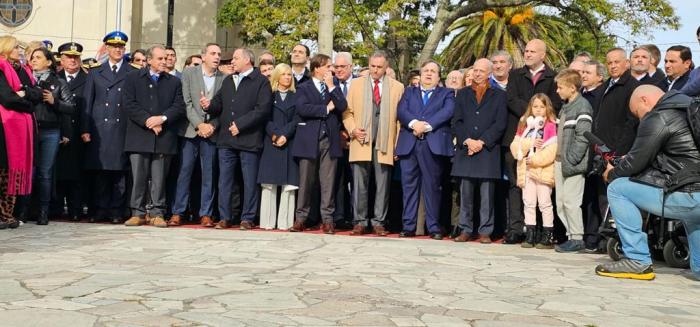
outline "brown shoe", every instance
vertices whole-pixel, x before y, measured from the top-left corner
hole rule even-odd
[[[176,214],[173,214],[167,224],[169,226],[180,226],[181,224],[181,216]]]
[[[467,242],[470,240],[470,236],[468,234],[460,233],[460,235],[454,238],[454,242]]]
[[[254,229],[254,224],[250,221],[242,221],[239,226],[240,230],[250,230]]]
[[[149,226],[153,217],[151,217],[149,213],[146,213],[144,217],[144,218],[146,221],[145,225],[146,224],[149,224]]]
[[[492,239],[491,241],[490,235],[480,235],[479,238],[479,242],[482,244],[488,244],[492,243]]]
[[[373,227],[374,233],[378,236],[386,236],[389,234],[383,226],[375,226]]]
[[[321,226],[322,232],[326,234],[333,234],[335,233],[334,228],[334,224],[332,223],[323,223]]]
[[[214,228],[217,229],[226,229],[230,228],[230,227],[229,223],[225,220],[220,220],[215,226]]]
[[[200,224],[201,226],[210,228],[215,226],[211,217],[207,216],[202,216],[200,222]]]
[[[291,232],[303,232],[305,228],[304,227],[304,221],[300,220],[301,219],[296,219],[293,225],[289,230]]]
[[[143,217],[135,216],[133,216],[127,220],[124,224],[126,226],[138,226],[145,225],[147,222],[145,218]]]
[[[360,235],[364,234],[366,230],[365,226],[363,226],[359,224],[356,225],[355,224],[350,234],[351,235]]]
[[[152,226],[162,228],[168,227],[168,223],[166,222],[162,216],[155,216],[154,218],[153,216],[149,223]]]

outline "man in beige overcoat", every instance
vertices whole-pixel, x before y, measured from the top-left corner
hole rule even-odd
[[[398,134],[399,126],[397,115],[397,106],[404,90],[404,86],[399,82],[385,75],[388,65],[387,54],[381,51],[377,51],[369,58],[369,72],[368,76],[355,79],[351,85],[347,96],[348,108],[343,114],[343,124],[352,137],[350,145],[349,156],[353,177],[353,191],[352,198],[354,210],[354,226],[351,235],[361,235],[368,231],[369,223],[371,218],[373,232],[379,236],[386,236],[385,221],[388,209],[391,173],[394,162],[394,150]],[[369,212],[369,200],[370,178],[373,174],[376,188],[374,199],[374,212],[372,216]]]

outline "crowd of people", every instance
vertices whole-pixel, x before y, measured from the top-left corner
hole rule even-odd
[[[609,49],[602,63],[583,52],[574,57],[568,67],[557,72],[546,63],[546,43],[535,38],[523,49],[524,66],[515,68],[511,55],[503,50],[475,61],[472,67],[444,73],[438,61],[426,61],[403,82],[397,80],[385,51],[375,51],[356,77],[351,53],[311,55],[309,48],[301,43],[291,49],[287,65],[266,50],[258,58],[246,47],[223,53],[219,44],[207,43],[199,54],[188,56],[182,73],[176,69],[176,50],[162,46],[134,50],[125,58],[126,34],[116,31],[105,36],[106,61],[82,67],[82,45],[72,42],[61,45],[54,54],[41,42],[22,43],[11,36],[0,36],[0,185],[0,229],[15,228],[30,218],[45,226],[52,218],[131,225],[178,226],[194,220],[204,228],[279,229],[297,232],[318,228],[327,235],[346,228],[351,235],[399,233],[399,237],[413,237],[424,232],[437,241],[449,235],[456,242],[492,243],[497,229],[503,230],[503,243],[567,253],[593,253],[600,252],[598,228],[609,206],[617,219],[626,260],[597,267],[599,275],[653,279],[653,270],[634,208],[655,212],[653,196],[675,172],[700,164],[700,154],[675,110],[652,110],[658,106],[685,110],[692,96],[700,96],[700,75],[687,45],[671,46],[664,54],[664,71],[657,68],[663,58],[656,45],[639,45],[629,54],[622,48]],[[600,174],[590,174],[593,151],[587,133],[593,133],[623,159]],[[700,183],[689,183],[678,190],[700,199]],[[665,209],[669,218],[687,219],[691,210]],[[700,225],[685,224],[690,239],[700,238]],[[700,271],[700,255],[690,259],[693,272]],[[680,196],[665,199],[667,204],[687,201]],[[557,236],[556,221],[562,222],[564,232]],[[506,218],[501,227],[496,216],[502,211]],[[624,192],[632,188],[638,197]]]

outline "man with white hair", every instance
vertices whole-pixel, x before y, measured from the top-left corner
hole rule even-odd
[[[350,179],[351,173],[348,161],[349,153],[350,131],[345,130],[341,125],[340,133],[343,152],[343,156],[338,159],[338,165],[336,173],[337,189],[335,210],[333,214],[335,226],[339,229],[349,229],[353,227],[352,220],[352,211],[350,195],[350,191],[353,187]],[[353,67],[353,61],[351,53],[347,52],[340,52],[335,55],[333,66],[335,74],[335,85],[340,88],[344,96],[347,97],[349,90],[354,78],[352,73]]]
[[[507,87],[509,75],[513,65],[513,60],[511,55],[507,52],[503,50],[500,50],[491,55],[490,59],[492,63],[493,67],[492,72],[489,79],[491,86],[500,88],[501,90],[505,91]]]

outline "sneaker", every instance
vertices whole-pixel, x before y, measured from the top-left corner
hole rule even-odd
[[[656,277],[653,271],[653,266],[650,264],[643,264],[637,261],[625,258],[621,260],[599,265],[595,269],[596,274],[601,276],[619,278],[624,278],[642,280],[652,280]]]
[[[596,247],[594,247],[588,248],[590,247],[584,247],[584,248],[578,251],[578,253],[585,254],[602,254],[605,253]]]
[[[566,253],[572,252],[576,252],[585,248],[585,246],[583,240],[569,240],[561,244],[556,246],[555,249],[557,252]]]

